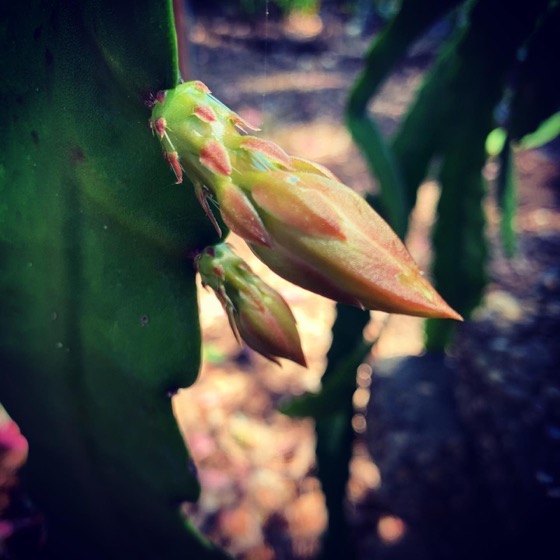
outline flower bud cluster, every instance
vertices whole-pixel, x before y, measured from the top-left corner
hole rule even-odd
[[[247,133],[253,127],[215,98],[204,84],[195,80],[156,95],[150,125],[152,130],[160,139],[165,157],[181,184],[184,172],[194,184],[201,205],[218,230],[217,223],[208,204],[209,197],[217,201],[223,222],[247,242],[257,257],[282,277],[306,289],[337,301],[365,308],[425,317],[460,319],[425,278],[398,237],[384,221],[365,201],[322,166],[304,159],[290,156],[275,144]],[[244,339],[238,322],[233,322]]]

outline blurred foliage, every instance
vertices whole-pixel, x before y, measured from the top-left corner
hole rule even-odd
[[[559,91],[551,85],[550,69],[554,67],[554,53],[558,51],[558,2],[547,0],[520,3],[506,11],[499,0],[485,0],[462,2],[455,0],[434,0],[424,3],[421,11],[415,1],[403,0],[400,10],[374,42],[366,56],[366,67],[356,82],[349,100],[347,117],[350,130],[378,180],[381,194],[376,204],[401,236],[406,234],[408,217],[415,203],[417,188],[437,162],[435,172],[441,188],[437,225],[434,230],[434,252],[433,275],[436,287],[450,305],[466,316],[479,302],[486,280],[484,271],[487,255],[482,204],[487,189],[481,172],[487,158],[486,139],[496,125],[503,125],[508,144],[531,132],[559,107]],[[459,22],[453,34],[439,49],[438,56],[402,123],[389,143],[382,138],[374,120],[367,111],[369,101],[417,38],[452,9],[459,12]],[[497,190],[499,202],[503,210],[502,232],[506,248],[511,252],[513,246],[514,182],[506,150]],[[427,348],[442,350],[450,340],[453,324],[435,320],[427,323]]]
[[[536,0],[504,5],[501,0],[430,0],[420,4],[415,0],[403,0],[398,10],[372,44],[365,56],[365,68],[354,84],[348,101],[347,124],[379,185],[379,196],[369,196],[369,202],[377,208],[403,239],[407,234],[409,218],[421,183],[433,170],[441,188],[437,222],[433,234],[434,259],[433,276],[436,287],[449,304],[467,317],[480,300],[486,282],[485,269],[487,255],[483,201],[487,190],[481,171],[488,157],[487,146],[499,158],[500,168],[496,191],[502,212],[501,233],[506,253],[512,254],[514,249],[515,182],[512,149],[515,143],[534,145],[550,140],[558,133],[558,110],[560,106],[560,91],[554,81],[557,54],[560,50],[559,2],[555,0]],[[285,407],[286,413],[316,418],[318,470],[333,520],[325,537],[324,558],[353,558],[345,523],[341,519],[353,434],[351,426],[353,393],[360,349],[364,343],[361,331],[369,315],[356,309],[351,313],[339,305],[327,370],[320,394],[303,396]],[[372,99],[418,38],[444,17],[453,18],[455,31],[439,48],[436,60],[394,136],[386,141],[368,109]],[[450,321],[428,320],[426,331],[427,349],[442,353],[451,339],[454,324]],[[488,139],[497,126],[502,128]]]
[[[0,140],[0,283],[3,320],[0,332],[1,400],[29,440],[31,452],[26,474],[34,498],[48,518],[48,539],[42,558],[136,558],[225,557],[203,540],[180,515],[180,501],[197,499],[199,488],[171,410],[170,394],[194,382],[201,358],[192,253],[215,238],[190,189],[170,189],[170,175],[147,128],[146,95],[177,85],[176,50],[170,2],[138,1],[133,8],[103,0],[43,3],[38,0],[1,7],[0,36],[4,63],[0,88],[2,136]],[[348,104],[347,123],[380,185],[380,196],[369,198],[404,239],[419,185],[433,168],[442,189],[435,230],[433,274],[437,288],[451,305],[467,316],[478,302],[485,284],[484,268],[487,255],[482,204],[486,189],[481,172],[489,150],[501,162],[496,194],[502,210],[502,238],[510,255],[514,247],[515,183],[513,148],[539,145],[558,135],[560,96],[554,71],[560,46],[560,9],[558,0],[536,0],[505,4],[500,0],[403,0],[399,3],[379,0],[373,9],[391,19],[365,55],[365,68],[354,85]],[[352,558],[351,543],[343,506],[353,439],[352,421],[356,369],[372,348],[361,336],[370,314],[340,305],[321,393],[294,400],[283,411],[293,416],[311,416],[316,420],[318,469],[330,513],[323,558]],[[373,97],[419,36],[451,12],[459,15],[453,35],[439,49],[437,59],[395,135],[387,142],[367,109]],[[320,9],[319,0],[191,0],[193,9],[252,14]],[[441,352],[452,336],[450,322],[430,321],[427,328],[427,347]],[[361,1],[338,3],[357,10]]]
[[[266,15],[277,16],[298,9],[300,5],[305,8],[308,4],[315,3],[311,0],[189,0],[188,4],[196,14],[201,13],[206,13],[214,16],[218,15],[240,17],[265,17]]]
[[[0,84],[0,263],[1,322],[0,331],[0,399],[29,441],[30,455],[24,474],[33,499],[46,517],[46,542],[38,553],[40,558],[75,559],[222,557],[183,518],[180,507],[183,500],[196,500],[200,488],[172,411],[170,395],[195,381],[201,356],[194,272],[189,254],[215,237],[190,188],[172,188],[171,176],[146,123],[150,113],[145,103],[150,93],[176,85],[178,79],[174,25],[170,3],[140,0],[133,6],[104,0],[35,2],[1,4],[0,38],[3,60]]]

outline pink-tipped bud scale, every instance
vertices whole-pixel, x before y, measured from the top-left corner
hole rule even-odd
[[[217,121],[217,117],[214,111],[210,106],[206,105],[202,105],[195,108],[193,114],[197,117],[202,121],[209,124]]]
[[[232,168],[229,156],[226,150],[222,144],[214,140],[210,140],[203,145],[200,154],[199,159],[201,164],[213,173],[224,176],[228,176],[232,173]]]
[[[161,117],[154,121],[153,128],[158,135],[160,139],[163,139],[165,133],[166,127],[166,122],[165,118]]]

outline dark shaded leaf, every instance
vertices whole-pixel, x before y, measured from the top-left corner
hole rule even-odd
[[[519,4],[505,13],[500,0],[482,0],[473,7],[468,27],[453,51],[443,53],[439,79],[446,84],[447,110],[443,113],[432,114],[430,119],[440,119],[446,124],[439,141],[442,161],[439,177],[441,185],[441,196],[438,208],[438,219],[434,232],[434,260],[433,271],[436,287],[449,304],[465,317],[478,304],[486,281],[484,269],[487,253],[484,231],[484,217],[482,202],[485,191],[481,170],[486,160],[485,141],[494,124],[494,110],[501,98],[508,78],[508,71],[516,61],[517,52],[534,28],[541,12],[546,6],[546,1]],[[427,322],[426,345],[429,350],[441,350],[449,342],[454,325],[450,322],[434,321]],[[495,25],[499,17],[500,25]]]

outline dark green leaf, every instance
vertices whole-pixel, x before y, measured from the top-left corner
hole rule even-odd
[[[438,208],[438,219],[434,232],[434,258],[433,271],[436,288],[451,306],[464,316],[468,315],[479,301],[486,282],[484,268],[487,252],[484,234],[484,216],[482,205],[485,190],[481,172],[486,159],[485,141],[494,124],[494,110],[501,98],[508,78],[508,71],[515,63],[518,50],[533,30],[540,14],[546,5],[545,1],[518,4],[505,14],[501,0],[482,0],[473,7],[468,26],[463,36],[452,51],[446,54],[446,63],[440,70],[444,73],[438,79],[446,83],[447,111],[443,116],[445,123],[439,142],[442,159],[440,174],[441,196]],[[427,338],[426,345],[429,350],[441,350],[449,342],[454,324],[448,321],[430,320],[427,324]],[[500,25],[495,25],[499,17]]]
[[[352,426],[353,408],[352,398],[356,387],[356,370],[366,357],[371,345],[363,340],[362,332],[369,320],[369,312],[353,307],[339,304],[337,308],[337,319],[333,327],[333,342],[327,356],[328,365],[322,380],[323,387],[320,393],[315,395],[306,395],[286,405],[282,411],[293,416],[313,416],[316,420],[317,448],[317,459],[320,479],[325,496],[329,515],[328,528],[324,536],[321,559],[345,557],[350,560],[354,557],[353,549],[350,545],[350,533],[344,510],[344,502],[354,435]]]
[[[367,113],[368,104],[394,66],[404,55],[414,40],[435,21],[458,4],[460,0],[434,0],[424,3],[420,11],[415,0],[405,0],[398,13],[387,27],[374,41],[366,57],[366,67],[354,84],[348,103],[346,119],[348,127],[355,141],[364,155],[372,173],[379,179],[381,192],[379,209],[400,237],[404,238],[407,230],[408,215],[415,201],[409,199],[400,169],[394,155],[385,142],[375,122]]]

